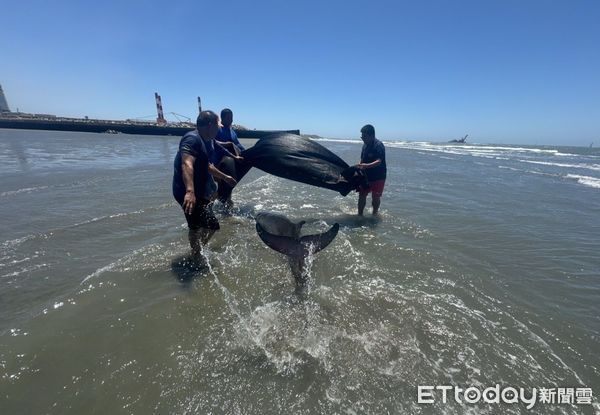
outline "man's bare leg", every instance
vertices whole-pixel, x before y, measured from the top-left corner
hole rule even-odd
[[[203,245],[205,245],[215,232],[214,230],[201,228],[194,230],[190,229],[188,235],[193,259],[198,262],[204,262],[202,254],[202,249]]]
[[[372,196],[372,201],[373,215],[377,215],[380,205],[381,201],[381,197],[378,197]]]
[[[188,235],[191,249],[192,253],[192,257],[196,259],[200,257],[202,252],[201,231],[201,229],[189,229]]]
[[[362,217],[363,213],[366,203],[367,194],[359,193],[358,206],[358,215]]]

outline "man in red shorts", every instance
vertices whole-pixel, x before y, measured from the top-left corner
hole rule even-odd
[[[372,192],[372,199],[373,215],[377,215],[381,200],[385,183],[387,171],[385,157],[385,148],[382,142],[375,138],[375,130],[372,125],[368,124],[361,128],[361,138],[364,143],[362,148],[360,163],[356,166],[364,171],[369,182],[368,188],[362,187],[359,189],[358,214],[362,216],[366,204],[366,200],[368,193]]]

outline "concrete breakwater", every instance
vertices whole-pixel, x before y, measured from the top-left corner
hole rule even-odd
[[[167,135],[180,136],[194,128],[193,124],[182,123],[175,125],[160,125],[151,123],[131,122],[124,121],[73,119],[30,119],[8,118],[0,118],[0,128],[64,131],[93,132],[100,133],[110,132],[117,133],[147,135]],[[284,132],[288,133],[299,134],[299,130],[253,130],[235,129],[239,138],[259,138],[270,134]]]

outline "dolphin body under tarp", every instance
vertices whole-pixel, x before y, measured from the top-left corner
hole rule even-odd
[[[337,236],[339,229],[339,224],[335,223],[328,231],[319,234],[300,236],[302,227],[306,221],[293,222],[286,217],[280,214],[269,212],[259,212],[256,216],[256,229],[259,236],[264,243],[272,249],[287,256],[291,270],[296,282],[297,291],[302,289],[306,283],[306,258],[310,255],[320,251],[327,247]]]
[[[241,156],[245,159],[242,163],[227,159],[228,166],[222,163],[223,172],[231,175],[239,182],[248,170],[248,166],[255,167],[273,175],[303,183],[333,190],[345,196],[353,190],[367,183],[365,174],[355,166],[351,167],[342,159],[319,143],[301,136],[292,134],[277,134],[262,138],[256,142],[254,146],[242,152]],[[231,188],[223,191],[231,193]]]
[[[224,156],[218,166],[217,166],[219,170],[235,178],[238,182],[245,176],[252,166],[247,163],[238,161],[228,156]],[[222,180],[218,180],[218,198],[222,203],[226,203],[230,198],[234,187],[232,187]],[[240,155],[239,149],[231,142],[219,144],[231,153],[236,155]]]

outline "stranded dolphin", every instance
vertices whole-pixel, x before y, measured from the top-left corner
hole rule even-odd
[[[243,161],[236,160],[228,156],[224,156],[217,167],[218,169],[226,174],[231,176],[239,182],[247,173],[251,169],[251,165]],[[218,183],[218,199],[223,203],[229,203],[233,189],[230,185],[223,181],[219,180]],[[239,149],[231,141],[226,143],[221,143],[219,144],[231,153],[236,155],[240,155]]]
[[[293,222],[283,215],[269,212],[259,212],[256,217],[256,229],[259,236],[265,244],[274,250],[287,256],[292,272],[296,281],[297,290],[303,288],[306,282],[305,261],[308,256],[325,248],[335,239],[339,230],[339,224],[335,223],[328,231],[320,234],[300,236],[302,227],[306,221]]]
[[[317,142],[301,136],[292,134],[275,134],[261,139],[252,147],[243,152],[242,156],[246,162],[268,173],[284,178],[336,191],[345,196],[351,191],[367,183],[363,172],[354,167],[350,167],[347,163],[335,154]]]
[[[224,158],[219,168],[225,173],[232,176],[239,182],[252,166],[276,176],[336,191],[345,196],[353,190],[357,190],[359,186],[367,184],[366,175],[355,166],[350,166],[338,156],[317,142],[301,136],[292,134],[275,134],[259,139],[254,146],[242,152],[243,162],[236,161],[228,157]],[[224,183],[219,190],[219,197],[221,201],[229,195],[233,189]]]

